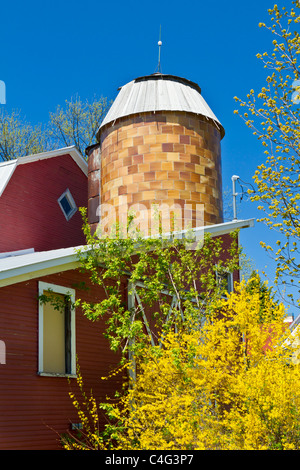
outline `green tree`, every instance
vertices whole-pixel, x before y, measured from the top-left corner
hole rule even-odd
[[[45,151],[47,144],[47,137],[41,125],[33,126],[22,117],[20,112],[14,111],[10,114],[7,112],[2,110],[0,114],[0,160],[5,161]]]
[[[81,100],[78,95],[70,100],[65,102],[65,107],[58,106],[55,112],[51,112],[49,117],[48,132],[52,146],[68,146],[75,145],[82,155],[85,155],[85,149],[95,142],[96,133],[108,109],[108,103],[106,98],[95,98],[90,102]]]
[[[265,213],[260,220],[273,230],[277,230],[279,237],[276,247],[264,242],[262,244],[277,263],[275,285],[279,288],[297,286],[297,297],[291,291],[288,295],[291,302],[299,306],[300,274],[299,244],[300,240],[300,228],[299,219],[300,213],[299,194],[300,174],[300,132],[299,127],[300,97],[298,56],[300,52],[300,36],[296,29],[300,21],[299,10],[299,1],[292,2],[290,9],[280,8],[276,5],[268,11],[270,16],[270,26],[260,22],[259,27],[266,28],[273,36],[273,50],[270,54],[266,52],[257,55],[269,72],[265,85],[257,95],[252,88],[247,97],[247,101],[236,99],[244,110],[237,111],[262,144],[265,150],[266,161],[257,168],[254,177],[256,185],[256,192],[252,194],[251,200],[259,203],[259,209]]]
[[[50,112],[48,122],[34,126],[26,121],[19,111],[13,111],[9,113],[3,110],[0,114],[0,160],[5,161],[62,147],[75,145],[84,157],[85,149],[96,142],[96,133],[108,109],[107,98],[95,98],[91,102],[82,100],[77,96],[69,101],[67,99],[64,106],[58,106],[55,112]]]
[[[95,303],[82,303],[78,301],[87,317],[93,321],[103,319],[107,325],[106,334],[113,350],[122,352],[124,358],[139,356],[146,344],[156,344],[159,332],[179,329],[184,322],[186,328],[198,327],[204,312],[208,316],[210,303],[214,297],[224,295],[228,285],[226,281],[229,274],[239,269],[239,250],[237,233],[231,233],[231,247],[225,248],[220,237],[214,238],[207,234],[198,242],[191,237],[176,238],[175,233],[169,238],[158,236],[143,238],[134,224],[134,217],[129,218],[126,237],[118,225],[110,236],[100,238],[95,234],[91,234],[89,225],[86,218],[86,210],[82,209],[84,220],[84,228],[88,249],[80,253],[81,267],[88,272],[92,282],[104,289],[105,297],[102,301]]]

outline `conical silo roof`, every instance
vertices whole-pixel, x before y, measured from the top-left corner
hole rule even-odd
[[[151,75],[140,77],[132,81],[121,87],[119,93],[103,121],[98,131],[98,137],[102,128],[106,125],[115,121],[120,118],[140,113],[162,111],[170,111],[187,112],[203,116],[213,121],[220,131],[222,138],[224,135],[224,128],[202,96],[200,87],[195,83],[186,79],[171,75],[167,75],[159,73],[156,73]]]

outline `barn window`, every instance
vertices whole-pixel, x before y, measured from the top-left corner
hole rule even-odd
[[[225,292],[230,293],[233,291],[233,275],[231,272],[223,271],[218,271],[217,269],[216,274],[217,288],[221,289],[224,292],[223,297],[225,294]]]
[[[73,307],[75,299],[75,291],[64,287],[40,282],[39,285],[39,375],[75,375],[76,371],[75,350],[75,312]]]
[[[69,189],[68,189],[58,198],[58,202],[64,215],[66,219],[66,220],[70,220],[77,210],[77,208],[74,200]]]

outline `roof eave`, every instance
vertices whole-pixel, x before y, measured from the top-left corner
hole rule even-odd
[[[49,251],[49,259],[38,260],[38,253],[35,253],[36,256],[31,257],[31,261],[22,263],[22,259],[28,255],[19,256],[20,265],[2,270],[0,261],[0,288],[3,287],[21,282],[56,273],[76,269],[80,266],[80,263],[77,252],[73,248],[74,252],[63,255],[58,254],[58,256],[52,258],[50,255],[53,251]]]

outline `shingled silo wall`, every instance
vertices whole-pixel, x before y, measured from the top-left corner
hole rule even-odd
[[[151,209],[154,203],[159,211],[164,207],[163,218],[167,219],[175,211],[175,229],[179,229],[221,223],[223,219],[222,206],[222,188],[220,143],[222,136],[219,128],[213,121],[204,116],[186,112],[172,111],[158,111],[133,114],[120,118],[101,127],[99,134],[99,146],[92,149],[89,156],[89,207],[90,223],[95,228],[98,223],[101,209],[102,231],[109,231],[115,221],[124,223],[132,207],[143,229],[149,227],[151,222]],[[171,225],[167,221],[163,226],[167,231]]]

